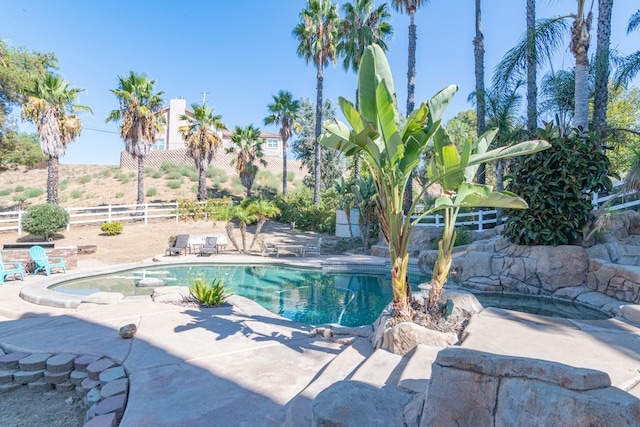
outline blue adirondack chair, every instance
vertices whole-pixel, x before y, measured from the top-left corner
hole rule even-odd
[[[24,268],[23,263],[19,262],[3,262],[2,258],[2,254],[0,252],[0,284],[3,284],[7,276],[14,276],[19,275],[21,280],[24,280]]]
[[[29,254],[35,264],[34,275],[38,273],[38,271],[44,270],[47,276],[49,276],[52,269],[57,268],[61,268],[65,274],[66,270],[63,257],[48,258],[44,248],[36,245],[29,249]]]

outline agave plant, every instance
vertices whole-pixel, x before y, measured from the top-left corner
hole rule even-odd
[[[407,278],[407,271],[409,259],[408,247],[411,235],[421,218],[435,211],[444,210],[447,225],[439,248],[439,261],[432,280],[433,297],[428,300],[432,303],[437,300],[450,268],[450,254],[455,236],[454,224],[459,208],[463,206],[495,206],[504,204],[510,207],[527,207],[523,200],[508,192],[494,193],[490,187],[471,183],[477,167],[482,163],[543,150],[549,146],[545,141],[532,141],[488,151],[489,143],[495,132],[486,134],[474,143],[467,142],[460,154],[441,126],[442,115],[458,88],[452,85],[446,88],[411,112],[401,128],[397,126],[400,121],[392,76],[385,54],[376,44],[368,46],[361,60],[358,78],[358,93],[359,109],[341,96],[338,103],[350,126],[338,121],[325,123],[325,132],[321,141],[323,145],[339,150],[348,156],[360,153],[373,178],[377,194],[376,211],[381,231],[389,243],[394,312],[394,316],[401,319],[411,318],[410,293]],[[408,207],[406,215],[403,209],[403,197],[412,171],[417,167],[421,157],[433,138],[436,153],[429,167],[430,184],[441,183],[445,192],[436,202],[435,207],[414,218],[417,202],[421,200],[428,187]]]
[[[210,283],[203,277],[193,279],[190,288],[190,295],[202,305],[211,306],[217,306],[222,304],[232,293],[226,288],[222,279],[213,279]]]

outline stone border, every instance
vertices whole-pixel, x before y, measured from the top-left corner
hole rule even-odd
[[[43,392],[53,389],[62,392],[74,391],[80,405],[87,408],[84,427],[116,426],[120,423],[127,403],[129,380],[124,368],[109,358],[96,355],[78,355],[70,353],[53,354],[45,353],[7,352],[0,348],[0,393],[10,392],[24,386],[33,391]]]

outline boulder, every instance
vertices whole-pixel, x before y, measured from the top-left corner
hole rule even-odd
[[[432,367],[431,383],[427,392],[420,426],[475,426],[479,425],[512,426],[564,425],[569,426],[598,425],[636,425],[640,419],[640,399],[612,386],[607,373],[589,369],[573,367],[559,363],[541,360],[498,355],[460,348],[449,348],[440,351]]]
[[[418,424],[417,416],[419,415],[415,409],[414,395],[389,386],[378,386],[358,381],[346,380],[337,382],[326,388],[315,397],[312,403],[312,426],[333,427],[359,427],[366,425],[371,427],[378,426],[384,427],[391,426],[403,427]]]
[[[144,278],[137,282],[136,285],[138,287],[161,287],[166,285],[166,284],[162,279],[156,278]]]
[[[446,347],[451,345],[455,345],[458,341],[456,333],[445,333],[429,329],[412,322],[402,322],[392,326],[385,326],[379,348],[401,355],[405,355],[414,349],[418,344],[422,344],[439,347]]]

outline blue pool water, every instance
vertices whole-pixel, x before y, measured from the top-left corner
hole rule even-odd
[[[316,269],[295,268],[277,265],[193,265],[162,266],[125,271],[117,273],[70,281],[55,286],[52,290],[66,293],[86,295],[99,291],[118,292],[128,296],[151,294],[152,289],[135,286],[144,278],[159,278],[169,285],[189,286],[192,278],[204,276],[208,280],[215,278],[224,279],[225,285],[235,294],[251,299],[270,311],[286,318],[307,324],[316,325],[327,323],[338,323],[345,326],[358,326],[374,322],[384,308],[392,299],[390,276],[378,274],[333,272]],[[427,279],[420,276],[410,276],[410,281],[414,287]]]
[[[189,286],[193,278],[204,276],[207,280],[215,278],[223,279],[227,287],[235,294],[249,298],[272,312],[289,319],[312,325],[336,323],[346,326],[358,326],[373,323],[392,298],[389,275],[348,272],[335,272],[277,265],[189,265],[160,266],[126,271],[65,282],[55,286],[52,290],[65,293],[87,295],[98,291],[115,292],[130,296],[151,294],[152,288],[136,286],[143,279],[154,278],[161,279],[166,285]],[[550,316],[583,319],[601,319],[609,317],[600,311],[562,301],[510,295],[480,293],[475,295],[484,307],[497,307]],[[426,276],[410,275],[410,283],[416,292],[418,284],[427,281]]]

